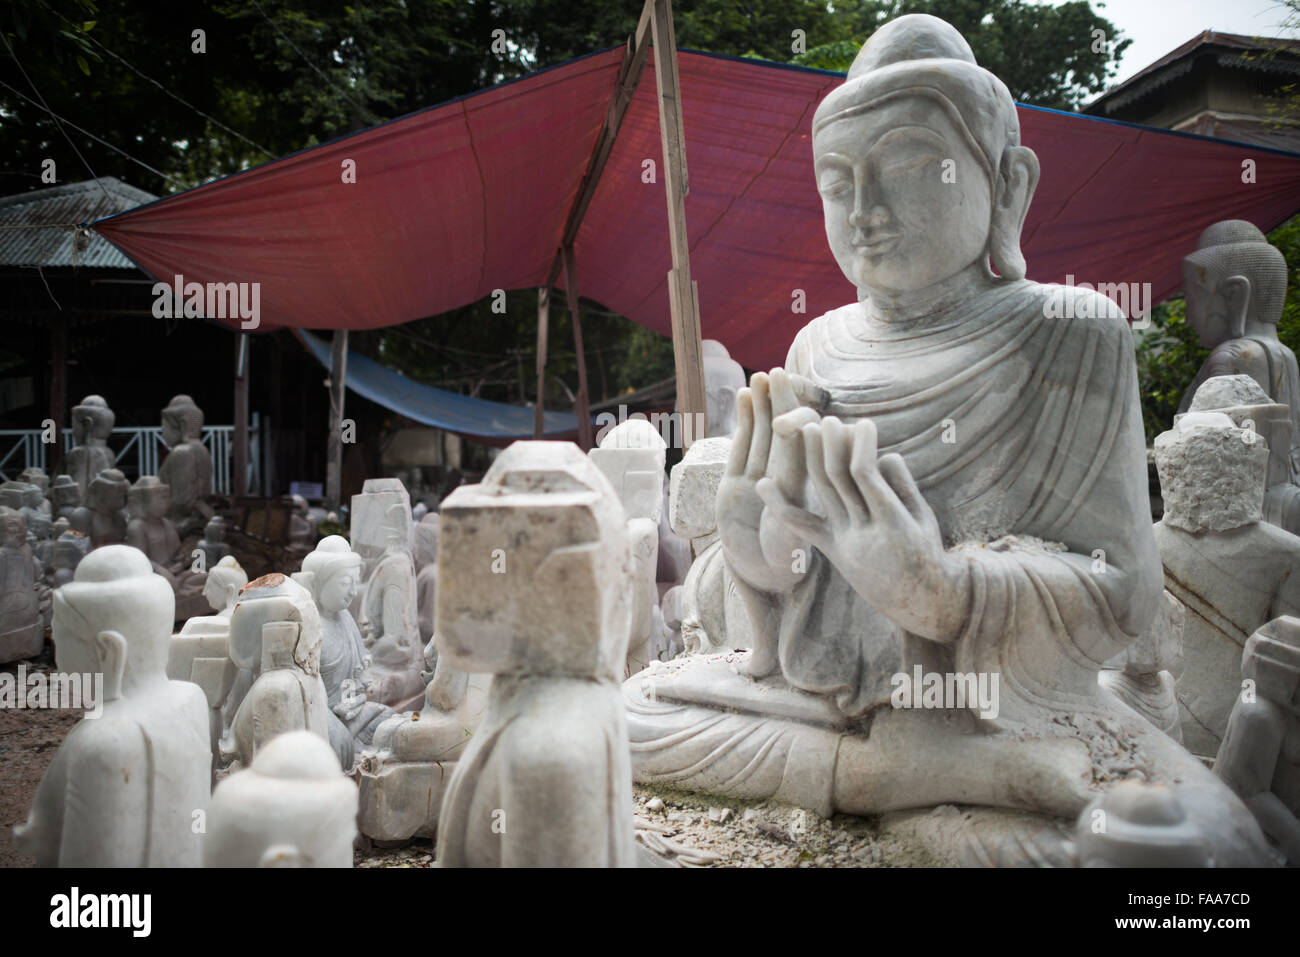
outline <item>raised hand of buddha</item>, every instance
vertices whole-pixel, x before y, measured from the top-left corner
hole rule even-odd
[[[819,550],[866,601],[909,632],[940,641],[955,640],[968,611],[970,584],[968,562],[945,551],[936,516],[921,494],[902,457],[893,453],[877,458],[877,431],[873,422],[864,419],[849,427],[833,416],[800,426],[807,475],[826,515],[818,515],[789,495],[779,482],[770,477],[759,480],[755,488],[773,519]]]

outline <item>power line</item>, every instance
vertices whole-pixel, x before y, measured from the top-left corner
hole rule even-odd
[[[83,31],[83,36],[144,79],[172,98],[225,131],[252,146],[268,157],[275,158],[270,151],[183,99],[158,81],[147,75],[125,59],[108,48],[94,37]],[[39,0],[42,4],[72,26],[78,25],[60,11],[54,9],[44,0]]]
[[[56,121],[56,125],[63,133],[61,123],[65,123],[70,127],[122,155],[159,177],[182,188],[186,187],[184,183],[158,170],[105,140],[61,117],[42,103],[38,103],[0,79],[0,85],[28,102],[45,110]],[[64,136],[82,161],[91,175],[98,183],[99,179],[64,131]],[[109,202],[114,202],[101,181],[99,184]]]
[[[0,37],[14,62],[35,93],[40,101],[39,105],[55,118],[57,127],[88,171],[93,179],[98,183],[107,200],[112,204],[112,199],[104,185],[63,128],[59,117],[44,103],[44,98],[16,56],[3,30],[0,28]],[[30,102],[34,102],[17,91],[10,87],[8,88]]]
[[[320,76],[324,81],[332,86],[361,111],[373,122],[379,122],[380,118],[367,107],[353,98],[350,93],[332,80],[310,60],[276,24],[265,12],[256,0],[251,0],[253,5],[277,34],[298,54],[300,58]]]

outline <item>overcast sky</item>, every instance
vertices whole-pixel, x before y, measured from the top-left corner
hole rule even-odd
[[[1114,83],[1121,82],[1205,30],[1249,35],[1285,36],[1282,26],[1289,12],[1276,0],[1093,0],[1092,6],[1133,42],[1123,55]]]

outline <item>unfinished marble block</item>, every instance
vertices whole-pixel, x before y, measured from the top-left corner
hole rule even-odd
[[[36,656],[44,647],[44,627],[35,586],[37,578],[37,566],[27,539],[26,521],[21,513],[8,507],[0,507],[0,664]]]
[[[15,846],[45,867],[192,867],[200,864],[201,844],[193,822],[208,807],[211,757],[206,702],[198,686],[166,679],[174,601],[169,583],[153,572],[146,555],[128,546],[114,545],[97,549],[79,564],[74,581],[56,590],[53,631],[59,672],[103,674],[103,710],[99,718],[86,718],[69,732],[42,781],[27,823],[15,831]]]
[[[1256,432],[1269,452],[1262,511],[1263,519],[1294,534],[1300,533],[1300,480],[1293,476],[1291,467],[1293,443],[1300,440],[1293,432],[1293,414],[1285,405],[1273,402],[1255,380],[1246,374],[1207,378],[1193,396],[1190,412],[1216,411],[1228,415],[1235,425]],[[1181,416],[1175,416],[1175,426],[1181,420]]]
[[[203,413],[190,396],[181,394],[173,397],[161,413],[162,440],[169,450],[159,469],[159,480],[171,488],[168,516],[182,536],[204,527],[213,510],[202,500],[212,493],[212,462],[210,453],[202,442],[201,433],[204,421]]]
[[[1215,773],[1230,786],[1255,814],[1258,824],[1291,866],[1300,865],[1300,617],[1280,617],[1261,627],[1247,640],[1242,657],[1242,680],[1214,766]]]
[[[516,442],[497,458],[480,484],[458,488],[442,503],[439,548],[440,584],[436,631],[442,667],[493,675],[487,712],[458,763],[444,798],[436,841],[442,866],[636,866],[626,722],[616,683],[624,669],[628,628],[630,563],[625,517],[616,494],[599,469],[570,442]]]
[[[68,451],[64,459],[63,470],[77,485],[80,498],[84,502],[91,482],[103,471],[114,468],[116,458],[114,454],[107,446],[107,440],[111,433],[115,422],[115,416],[103,398],[97,395],[89,395],[71,410],[71,419],[75,447]]]
[[[1260,519],[1268,452],[1253,431],[1236,427],[1227,415],[1217,412],[1193,412],[1180,416],[1174,429],[1156,438],[1155,451],[1165,505],[1164,516],[1155,527],[1168,592],[1187,608],[1183,632],[1183,671],[1176,682],[1184,745],[1195,754],[1210,758],[1218,751],[1238,689],[1242,649],[1250,635],[1264,623],[1279,616],[1300,614],[1300,538]]]
[[[669,488],[669,517],[674,531],[698,544],[695,550],[696,556],[716,538],[717,522],[716,503],[718,487],[724,475],[731,444],[728,438],[711,437],[694,442],[671,472]]]
[[[254,758],[251,766],[223,780],[213,793],[208,818],[203,861],[206,867],[351,867],[356,830],[357,792],[355,785],[344,776],[330,747],[309,731],[290,731],[269,742]]]
[[[221,708],[234,685],[237,669],[229,654],[229,618],[220,616],[199,616],[188,619],[179,633],[172,636],[166,670],[169,679],[192,682],[203,691],[208,707],[209,741],[212,753],[211,771],[213,784],[220,761],[220,741],[224,728]]]
[[[388,550],[392,523],[395,518],[400,526],[400,534],[410,547],[412,521],[409,493],[397,478],[366,479],[362,493],[352,496],[350,519],[350,546],[362,557],[361,578],[363,583],[369,580],[376,565]],[[395,505],[399,511],[392,511]]]

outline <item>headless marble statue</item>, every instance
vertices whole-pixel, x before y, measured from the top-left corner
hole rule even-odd
[[[1017,110],[1004,84],[978,65],[961,34],[936,17],[909,14],[883,25],[866,41],[843,83],[821,102],[812,121],[812,146],[830,248],[860,299],[811,321],[795,338],[785,368],[755,375],[738,400],[739,423],[717,501],[720,539],[754,629],[752,654],[692,657],[625,682],[636,779],[748,798],[777,798],[827,814],[922,809],[955,802],[1073,822],[1100,790],[1138,769],[1152,783],[1169,784],[1217,864],[1266,861],[1267,844],[1247,808],[1187,752],[1098,684],[1098,670],[1148,629],[1161,593],[1160,561],[1150,523],[1144,444],[1131,335],[1119,307],[1093,290],[1028,282],[1018,238],[1040,173],[1036,156],[1020,143]],[[893,694],[916,671],[948,681],[998,678],[998,706],[975,709],[955,691],[936,707],[912,707]]]
[[[351,868],[356,830],[357,789],[342,773],[332,749],[309,731],[288,731],[268,743],[253,759],[251,766],[221,781],[212,795],[202,861],[206,867],[274,867]]]
[[[1290,459],[1291,480],[1300,484],[1300,373],[1294,353],[1278,340],[1277,327],[1285,300],[1288,275],[1285,259],[1256,226],[1243,220],[1230,220],[1212,224],[1199,237],[1196,250],[1184,259],[1183,272],[1187,323],[1198,335],[1201,346],[1212,350],[1185,393],[1179,411],[1187,411],[1202,382],[1217,376],[1244,374],[1255,380],[1271,400],[1290,409],[1292,444]]]
[[[189,682],[169,681],[165,673],[175,601],[167,581],[154,573],[147,558],[136,549],[119,545],[98,549],[79,564],[74,581],[55,592],[54,635],[58,670],[65,673],[101,673],[103,677],[103,712],[97,719],[84,719],[69,732],[40,785],[28,823],[14,833],[17,848],[36,857],[37,866],[96,867],[186,867],[200,864],[201,838],[193,828],[195,812],[207,808],[210,782],[207,707],[201,690]]]
[[[1300,614],[1300,538],[1260,520],[1268,451],[1253,431],[1237,428],[1225,413],[1194,412],[1179,416],[1174,429],[1156,437],[1155,453],[1166,509],[1155,529],[1168,592],[1187,609],[1183,632],[1183,670],[1176,683],[1184,744],[1192,753],[1209,758],[1217,752],[1238,690],[1242,648],[1253,631],[1276,616]]]
[[[115,456],[107,446],[107,440],[114,426],[115,416],[103,398],[97,395],[89,395],[72,409],[71,417],[75,447],[68,452],[64,461],[64,472],[71,477],[78,487],[81,501],[85,500],[90,484],[102,471],[114,468]]]
[[[169,450],[159,470],[159,479],[172,489],[168,516],[182,536],[203,527],[211,513],[202,500],[212,492],[212,458],[201,439],[204,414],[188,395],[176,395],[161,412],[162,440]]]
[[[1242,681],[1215,764],[1215,772],[1248,804],[1262,828],[1292,866],[1300,865],[1300,617],[1281,617],[1260,628],[1246,642],[1242,658]]]
[[[441,582],[436,631],[441,659],[464,671],[494,673],[487,713],[458,764],[444,799],[436,844],[441,866],[634,866],[636,860],[626,722],[616,680],[623,672],[628,631],[630,560],[624,514],[614,491],[599,470],[570,442],[515,442],[497,458],[479,486],[461,486],[443,502],[439,554]],[[490,574],[494,550],[504,551],[504,573]]]

